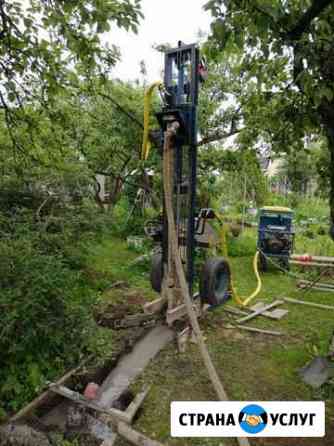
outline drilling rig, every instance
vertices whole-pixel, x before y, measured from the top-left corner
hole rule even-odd
[[[171,145],[171,163],[168,175],[172,185],[172,203],[178,247],[189,291],[192,297],[200,296],[202,302],[214,306],[225,303],[231,296],[231,286],[230,269],[226,260],[221,257],[208,258],[204,263],[199,274],[196,274],[196,256],[199,248],[209,248],[210,240],[204,236],[209,225],[207,221],[215,218],[215,212],[211,209],[198,209],[196,202],[197,182],[197,139],[198,135],[197,120],[198,97],[200,85],[205,79],[206,75],[205,62],[201,60],[199,50],[196,45],[185,45],[180,41],[178,47],[165,51],[164,81],[161,90],[163,105],[161,110],[156,114],[160,127],[160,143],[161,165],[164,165],[166,153],[164,149],[167,129],[174,128],[174,135]],[[164,282],[171,274],[172,262],[170,248],[170,236],[166,208],[166,199],[164,199],[162,217],[151,234],[155,241],[159,241],[161,250],[153,256],[151,272],[151,283],[154,290],[158,292],[162,291]],[[198,283],[199,293],[195,292]]]

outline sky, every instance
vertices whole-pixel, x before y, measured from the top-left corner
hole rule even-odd
[[[147,70],[147,80],[150,82],[161,79],[161,72],[163,68],[163,55],[152,48],[153,44],[169,43],[176,47],[178,41],[181,40],[188,44],[199,41],[199,31],[206,33],[210,31],[211,14],[203,10],[203,6],[208,0],[142,0],[142,11],[145,18],[141,20],[138,34],[131,33],[115,28],[109,33],[110,43],[118,46],[121,51],[121,62],[116,65],[113,72],[113,77],[121,79],[125,81],[140,78],[140,61],[144,59]]]

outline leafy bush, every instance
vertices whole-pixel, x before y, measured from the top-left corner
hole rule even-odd
[[[248,229],[241,233],[241,235],[237,238],[233,237],[233,235],[228,233],[227,235],[227,239],[228,255],[232,257],[236,257],[249,256],[254,255],[256,251],[256,234],[254,230]]]
[[[113,220],[112,229],[114,234],[124,238],[129,235],[136,236],[144,236],[144,226],[146,220],[152,217],[152,209],[145,210],[141,209],[138,204],[136,206],[129,203],[128,199],[125,197],[118,202],[114,208],[113,213]]]
[[[10,193],[10,201],[3,190],[0,203],[0,312],[1,316],[0,335],[0,418],[7,411],[16,410],[33,397],[46,379],[52,379],[77,362],[84,351],[101,349],[104,333],[97,329],[92,316],[91,308],[98,298],[98,291],[93,280],[84,272],[87,242],[101,238],[111,230],[111,217],[109,213],[99,212],[94,204],[85,201],[79,206],[58,203],[51,209],[43,209],[42,215],[36,217],[36,206],[40,206],[41,200],[29,200],[29,206],[13,206],[15,193]]]
[[[23,402],[32,397],[45,378],[54,375],[62,369],[65,363],[69,364],[78,358],[85,346],[85,334],[91,325],[90,307],[94,300],[93,292],[85,286],[80,273],[69,269],[60,257],[42,254],[35,248],[30,240],[0,241],[0,286],[2,291],[0,301],[1,315],[1,325],[0,348],[1,353],[0,390],[0,401],[7,401],[5,409],[17,409]]]

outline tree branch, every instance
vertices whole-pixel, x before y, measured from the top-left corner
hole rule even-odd
[[[143,123],[139,121],[139,119],[131,112],[130,112],[127,110],[122,106],[114,99],[108,94],[106,94],[101,92],[97,93],[103,98],[108,100],[121,112],[126,116],[133,122],[137,124],[140,128],[143,128]]]
[[[290,40],[293,41],[299,40],[302,35],[308,28],[313,20],[317,17],[329,6],[333,4],[333,0],[314,0],[309,8],[300,18],[296,25],[288,32],[286,37]]]
[[[199,141],[197,145],[198,147],[203,145],[222,140],[237,134],[242,130],[238,129],[235,129],[228,132],[220,132],[219,130],[214,133],[203,138]]]

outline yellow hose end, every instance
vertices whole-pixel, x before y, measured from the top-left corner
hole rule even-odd
[[[257,287],[255,291],[243,302],[243,306],[247,306],[260,292],[262,288],[262,283],[260,275],[258,269],[258,265],[259,251],[257,251],[254,257],[253,262],[253,266],[255,275],[257,279]]]
[[[260,275],[258,269],[258,265],[259,251],[257,251],[253,259],[253,267],[254,271],[257,281],[257,287],[255,291],[248,297],[243,301],[236,291],[234,284],[234,280],[233,275],[231,270],[231,290],[232,296],[235,301],[237,305],[245,307],[259,294],[262,288],[262,283]],[[226,238],[227,230],[226,225],[223,223],[221,226],[220,235],[220,239],[221,249],[225,258],[228,259],[227,236]]]
[[[149,124],[151,104],[152,96],[154,89],[162,86],[164,84],[160,81],[155,82],[146,90],[144,98],[144,128],[142,148],[141,157],[142,160],[146,161],[148,157],[150,151],[151,145],[149,139]]]

